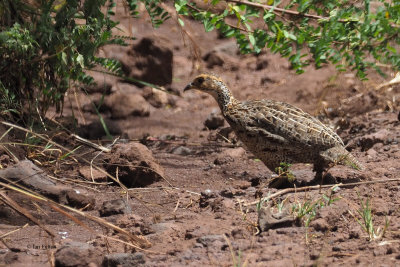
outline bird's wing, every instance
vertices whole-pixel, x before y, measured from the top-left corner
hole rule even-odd
[[[312,116],[298,108],[286,103],[269,100],[255,100],[242,103],[246,108],[251,110],[253,124],[269,132],[283,137],[290,142],[308,146],[332,147],[338,145],[343,146],[343,142],[339,136],[330,128]]]

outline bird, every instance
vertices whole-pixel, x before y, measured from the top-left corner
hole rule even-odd
[[[184,88],[184,92],[194,89],[211,95],[218,104],[223,116],[245,147],[264,163],[268,169],[277,173],[282,163],[290,164],[299,163],[313,163],[313,170],[316,174],[314,180],[319,182],[322,178],[324,171],[332,164],[346,165],[358,170],[364,169],[355,157],[347,151],[341,138],[329,127],[316,118],[297,107],[287,103],[268,99],[240,101],[234,97],[226,84],[220,77],[214,74],[199,74]]]

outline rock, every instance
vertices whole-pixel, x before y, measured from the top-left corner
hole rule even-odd
[[[241,147],[237,147],[239,148],[227,149],[218,155],[214,161],[214,164],[218,165],[222,165],[228,163],[228,162],[232,162],[236,159],[242,158],[245,153],[246,153],[244,149]]]
[[[91,181],[93,180],[97,182],[105,182],[107,179],[107,175],[100,171],[96,169],[89,166],[83,166],[79,168],[79,174],[85,179]]]
[[[168,104],[169,103],[168,94],[160,90],[155,89],[150,87],[146,87],[143,91],[142,95],[147,101],[149,103],[153,106],[157,108],[159,108]]]
[[[224,126],[225,120],[223,116],[214,112],[211,112],[205,121],[204,124],[208,129],[213,130],[214,130],[220,127]]]
[[[274,213],[273,212],[272,208],[268,207],[264,207],[266,208],[261,208],[258,213],[258,224],[261,231],[266,231],[269,229],[290,226],[294,224],[295,220],[294,216],[292,214],[291,215],[289,210],[285,209],[283,211]]]
[[[85,89],[89,94],[96,93],[106,94],[107,95],[111,93],[111,89],[118,79],[117,77],[110,75],[94,71],[87,71],[87,75],[88,74],[93,77],[94,81],[94,83],[90,85],[85,86]]]
[[[101,256],[102,252],[99,250],[85,243],[77,242],[71,242],[65,244],[58,249],[55,254],[55,267],[85,267],[89,265],[89,264],[93,264],[100,265],[101,261]]]
[[[202,192],[201,193],[200,199],[199,202],[199,206],[202,208],[204,208],[210,205],[211,201],[209,200],[215,199],[217,196],[216,192],[213,191],[209,189],[207,189]]]
[[[312,227],[317,231],[325,232],[330,229],[328,222],[324,219],[322,218],[317,219],[312,221],[311,220],[310,227]]]
[[[44,172],[38,167],[28,160],[23,160],[14,165],[0,171],[0,181],[2,177],[14,181],[32,190],[50,198],[62,204],[67,204],[73,207],[78,208],[86,207],[87,210],[93,209],[95,201],[93,197],[86,194],[86,192],[82,195],[80,191],[72,188],[55,182],[46,177]]]
[[[136,116],[149,116],[150,112],[150,106],[144,98],[139,94],[126,94],[118,92],[107,97],[104,102],[105,107],[110,110],[112,119],[123,119],[131,115]]]
[[[100,120],[97,120],[90,123],[91,124],[81,126],[77,131],[78,135],[84,138],[93,140],[100,139],[105,136],[106,136],[106,133],[102,123],[101,124]],[[121,135],[122,131],[118,123],[112,120],[108,119],[104,119],[104,122],[107,128],[111,135]]]
[[[102,206],[99,211],[101,217],[105,217],[118,214],[130,214],[132,211],[130,205],[123,199],[114,199],[116,200],[104,201],[102,205]]]
[[[121,62],[124,73],[128,76],[142,81],[159,85],[167,85],[172,83],[173,53],[170,49],[163,46],[152,39],[148,38],[143,38],[139,42],[128,49],[127,53],[124,57],[118,58]],[[138,87],[143,87],[143,85],[139,83],[135,83]]]
[[[366,151],[370,149],[374,144],[379,143],[385,143],[386,139],[387,140],[390,133],[387,129],[382,129],[377,132],[370,134],[364,136],[360,138],[359,142],[361,147],[363,151]]]
[[[257,57],[256,65],[255,70],[262,70],[268,67],[269,63],[269,62],[265,56],[264,55],[262,56]]]
[[[377,154],[378,155],[377,151],[372,148],[371,148],[369,149],[368,149],[366,153],[368,156],[368,158],[372,159],[376,158]]]
[[[224,59],[223,61],[221,54],[220,56],[219,52],[213,50],[213,51],[210,52],[206,54],[203,58],[203,59],[206,63],[207,68],[212,68],[215,66],[222,66],[224,63]]]
[[[219,242],[224,243],[225,241],[223,235],[205,235],[205,236],[198,237],[196,241],[201,244],[205,247],[208,247],[212,245],[213,243],[218,241]]]
[[[68,204],[73,207],[78,208],[80,209],[85,208],[85,210],[93,210],[95,206],[95,198],[92,196],[86,196],[88,195],[82,193],[81,191],[77,190],[70,189],[65,192],[65,196]]]
[[[107,169],[110,173],[115,174],[118,165],[118,176],[121,182],[128,187],[145,186],[161,179],[164,175],[164,171],[163,169],[154,158],[150,150],[145,146],[139,143],[133,142],[125,144],[118,144],[113,147],[111,152],[105,156],[110,157],[105,160],[109,163]]]
[[[132,84],[123,82],[118,82],[112,87],[111,92],[113,93],[120,92],[118,93],[129,94],[142,94],[143,92],[144,91],[140,88]]]
[[[102,267],[115,267],[119,266],[121,267],[138,266],[145,263],[145,259],[143,254],[139,252],[135,252],[137,253],[118,253],[110,254],[105,256],[102,263]]]
[[[177,155],[188,155],[192,154],[192,150],[188,148],[183,146],[178,146],[180,147],[176,147],[171,150],[171,153]]]

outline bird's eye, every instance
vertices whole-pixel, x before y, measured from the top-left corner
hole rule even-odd
[[[202,84],[204,82],[204,78],[203,77],[199,77],[197,80],[198,85],[199,84]]]

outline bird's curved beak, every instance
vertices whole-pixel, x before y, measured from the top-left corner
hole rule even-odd
[[[185,92],[186,91],[194,88],[194,87],[193,83],[189,83],[184,89],[183,91]]]

